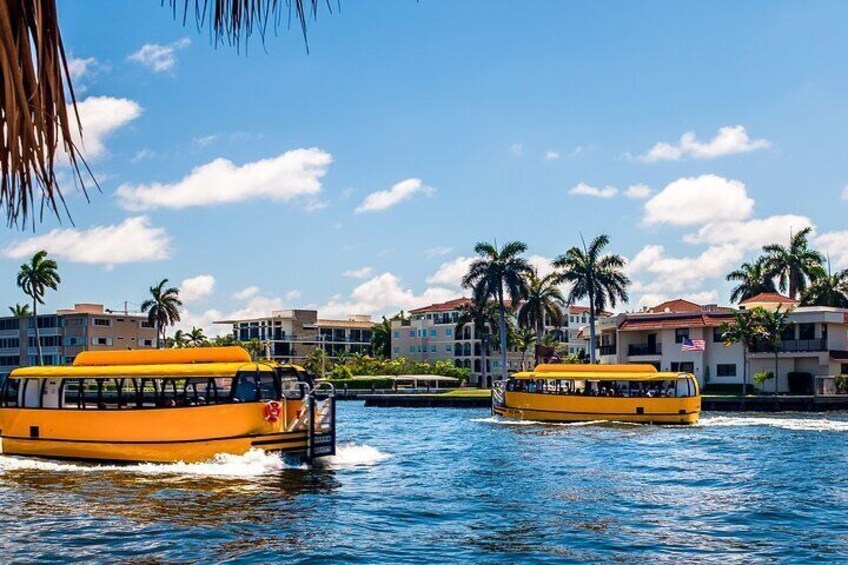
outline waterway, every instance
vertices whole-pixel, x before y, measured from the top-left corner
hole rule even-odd
[[[0,457],[0,549],[3,561],[181,563],[185,562],[394,563],[835,563],[848,561],[848,414],[798,414],[754,415],[705,413],[701,425],[690,427],[595,424],[552,425],[503,423],[484,410],[364,408],[359,402],[343,402],[339,406],[340,448],[337,457],[314,467],[289,467],[272,455],[223,456],[203,464],[101,466]]]

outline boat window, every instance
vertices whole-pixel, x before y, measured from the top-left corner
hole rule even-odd
[[[6,378],[2,388],[2,407],[18,407],[18,396],[20,385],[19,379]]]
[[[21,379],[22,383],[19,393],[19,406],[27,408],[37,408],[40,406],[41,388],[41,379]]]
[[[239,373],[236,386],[233,395],[233,400],[236,402],[253,402],[257,400],[257,377],[256,373]]]
[[[267,372],[261,372],[258,379],[259,393],[259,400],[273,400],[281,398],[278,382],[273,373]]]

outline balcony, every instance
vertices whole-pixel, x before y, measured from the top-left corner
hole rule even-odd
[[[615,355],[617,350],[616,348],[616,344],[608,344],[606,345],[600,345],[598,349],[601,356],[610,355]]]
[[[661,344],[657,343],[651,344],[628,344],[628,356],[654,356],[663,354]]]
[[[782,353],[815,352],[827,351],[827,338],[814,339],[784,340],[777,346],[777,352]],[[751,353],[774,353],[774,349],[767,343],[759,342],[749,349]]]

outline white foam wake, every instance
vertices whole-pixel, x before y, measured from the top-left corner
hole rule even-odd
[[[526,426],[531,425],[552,426],[575,427],[604,424],[640,425],[636,424],[623,422],[614,422],[603,420],[582,421],[572,422],[550,422],[527,420],[515,420],[492,416],[484,418],[475,418],[470,420],[473,422],[509,426]]]
[[[278,455],[258,449],[253,449],[242,455],[218,454],[206,462],[194,463],[177,462],[173,463],[146,463],[122,465],[104,465],[67,462],[12,456],[0,456],[0,472],[28,470],[66,473],[81,472],[85,473],[116,472],[151,476],[162,475],[207,476],[226,478],[247,478],[276,473],[285,468],[286,464]]]
[[[345,468],[371,466],[390,458],[390,455],[368,445],[358,445],[350,443],[337,446],[336,455],[318,460],[321,464],[336,468]]]
[[[771,426],[796,431],[814,431],[819,432],[823,431],[848,432],[848,420],[833,420],[825,418],[800,418],[766,417],[726,416],[702,417],[699,423],[702,426],[725,427],[760,426]]]

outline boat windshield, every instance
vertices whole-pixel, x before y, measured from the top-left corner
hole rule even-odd
[[[697,395],[697,389],[691,377],[682,376],[663,380],[647,380],[632,381],[628,380],[554,379],[509,379],[506,384],[506,391],[544,394],[604,397],[643,397],[656,398],[689,397]]]

